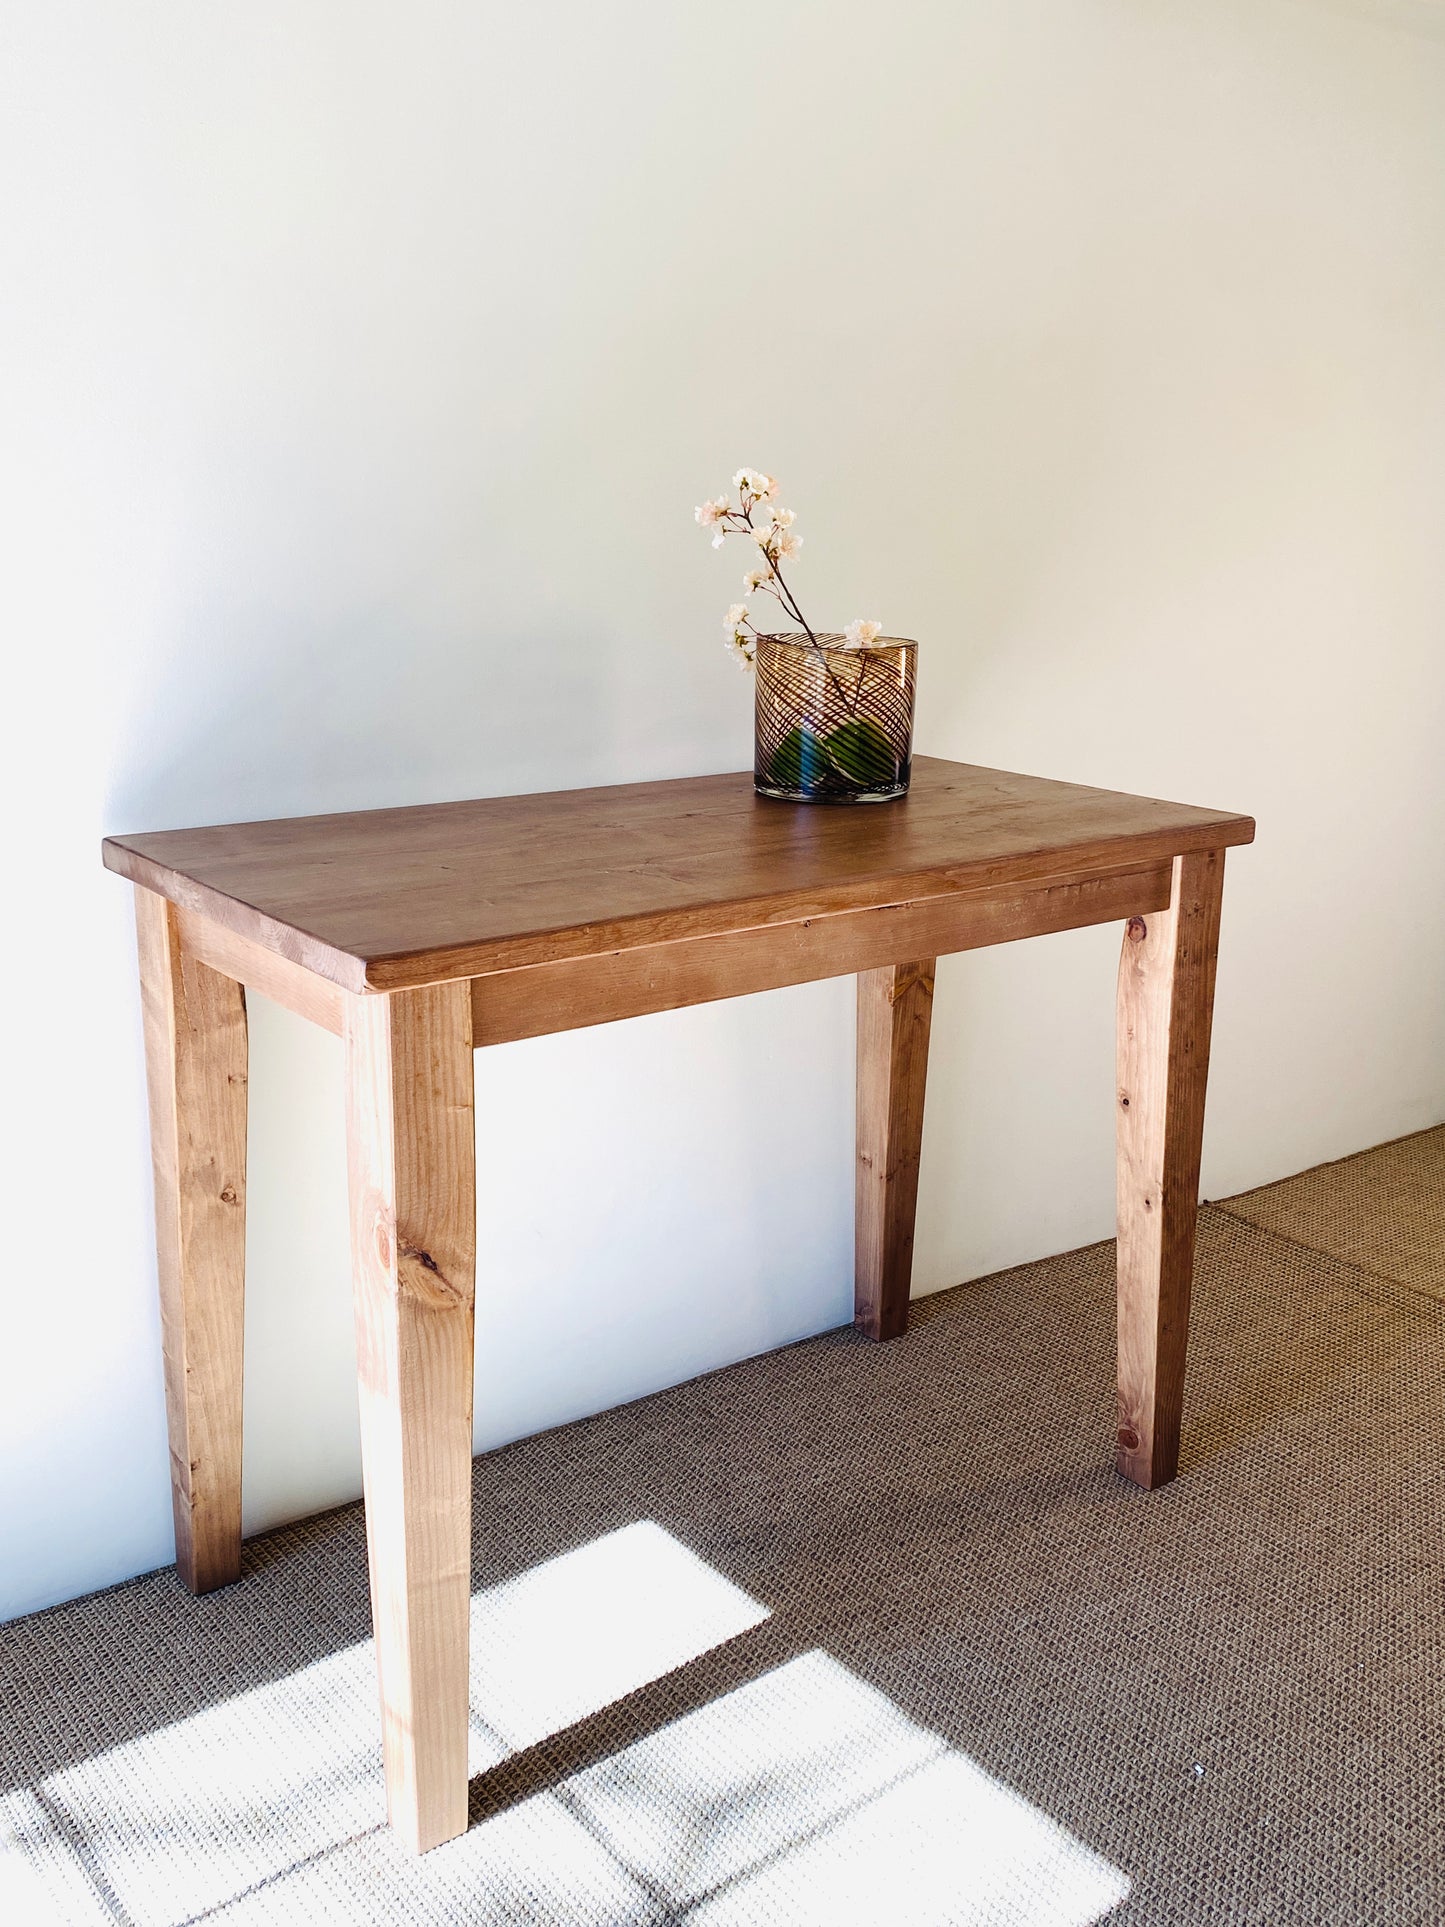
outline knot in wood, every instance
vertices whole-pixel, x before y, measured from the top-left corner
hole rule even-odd
[[[1135,916],[1128,920],[1126,931],[1127,940],[1136,943],[1144,941],[1147,935],[1147,925],[1143,918]]]
[[[397,1272],[398,1288],[429,1306],[440,1308],[464,1302],[464,1296],[442,1270],[431,1252],[398,1236],[397,1245]]]

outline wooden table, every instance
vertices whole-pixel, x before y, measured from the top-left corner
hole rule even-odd
[[[472,1051],[481,1046],[843,974],[858,974],[856,1324],[873,1339],[893,1338],[906,1328],[934,966],[937,955],[1127,918],[1118,985],[1118,1469],[1144,1487],[1170,1479],[1176,1467],[1224,849],[1252,840],[1254,823],[1243,817],[920,757],[907,799],[874,808],[801,807],[760,800],[743,774],[108,838],[104,862],[135,883],[151,1115],[159,1270],[178,1573],[198,1594],[238,1578],[241,1558],[241,1449],[248,986],[343,1037],[356,1324],[366,1513],[390,1820],[421,1851],[466,1828],[475,1213]]]

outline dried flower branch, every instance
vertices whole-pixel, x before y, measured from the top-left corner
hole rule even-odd
[[[738,491],[736,504],[728,494],[704,502],[694,511],[697,524],[713,530],[712,545],[720,549],[729,534],[742,534],[758,546],[758,556],[744,578],[745,593],[769,593],[804,633],[826,663],[826,655],[782,574],[781,563],[793,561],[800,553],[803,538],[793,533],[794,511],[776,505],[776,478],[757,470],[742,467],[733,477],[733,488]],[[745,669],[752,669],[759,631],[745,602],[732,605],[725,616],[727,646]],[[860,620],[846,626],[844,648],[863,650],[882,633],[880,623]]]

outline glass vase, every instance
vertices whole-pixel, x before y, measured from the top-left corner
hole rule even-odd
[[[803,634],[759,635],[755,655],[755,789],[759,795],[796,802],[864,803],[889,801],[907,793],[910,775],[917,646],[914,641],[882,636],[862,649],[845,647],[841,635],[821,634],[815,643]]]

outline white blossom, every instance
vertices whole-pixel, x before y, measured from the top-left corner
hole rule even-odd
[[[737,498],[724,494],[695,508],[696,523],[711,531],[713,547],[720,549],[729,533],[752,538],[757,551],[742,583],[747,596],[766,589],[805,630],[808,626],[789,587],[785,587],[779,570],[781,562],[799,556],[803,538],[794,532],[795,514],[791,509],[776,505],[777,479],[757,469],[740,468],[732,479]],[[725,616],[726,646],[745,668],[753,668],[758,636],[745,602],[730,605]],[[848,625],[844,646],[864,650],[881,634],[881,623],[859,620]],[[765,511],[754,520],[754,508]]]
[[[844,633],[847,646],[851,648],[865,648],[881,634],[881,622],[858,619],[846,626]]]
[[[776,479],[758,470],[742,468],[734,476],[732,485],[740,491],[745,500],[750,496],[756,500],[769,500],[776,494],[777,486]]]

